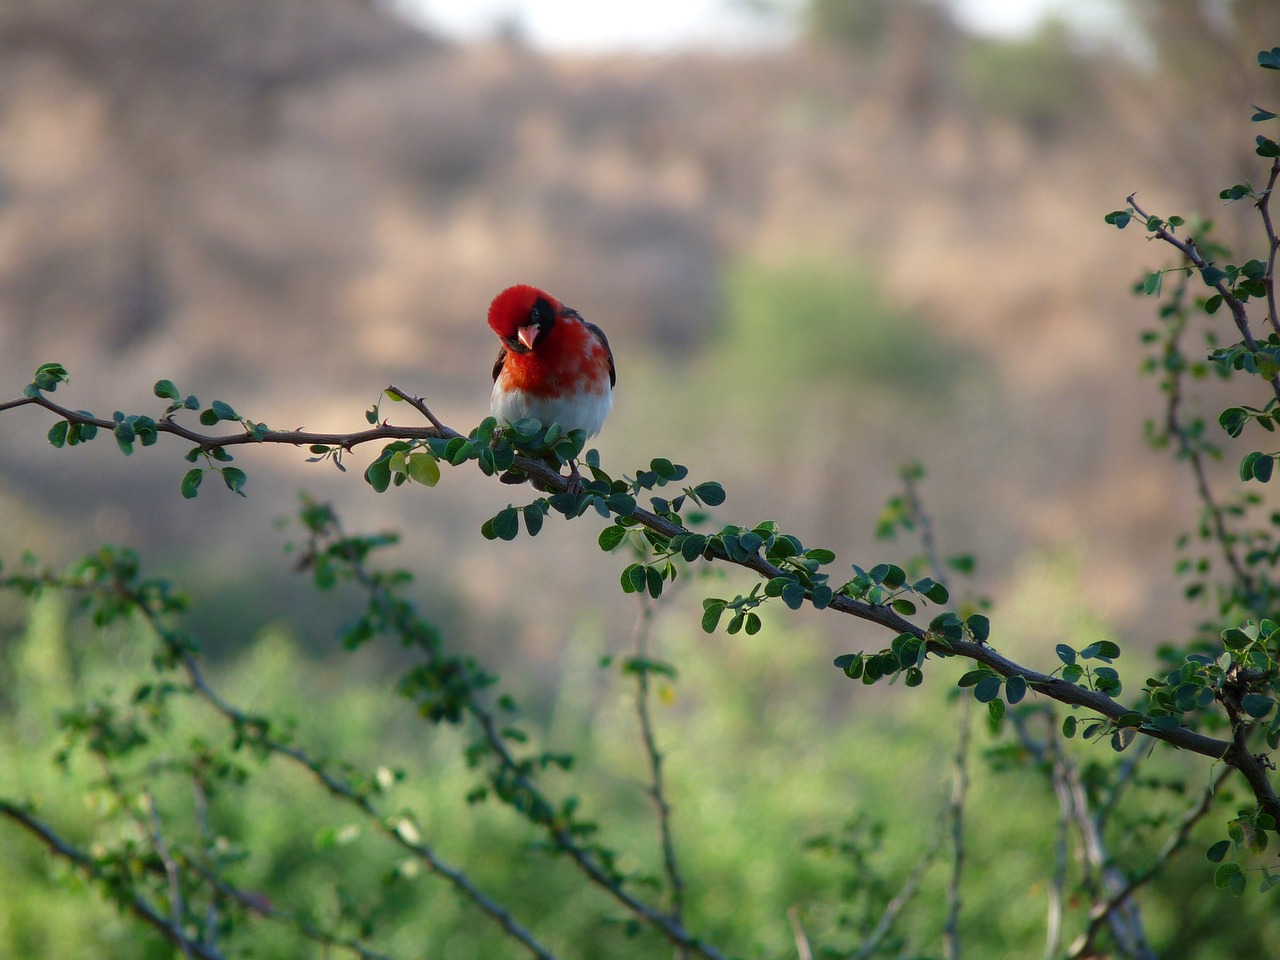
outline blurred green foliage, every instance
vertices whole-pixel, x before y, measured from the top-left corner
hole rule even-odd
[[[974,355],[931,331],[919,314],[885,296],[872,272],[815,257],[774,264],[742,261],[726,270],[724,318],[709,362],[718,373],[717,384],[744,396],[755,395],[786,407],[798,391],[779,392],[771,386],[801,384],[816,392],[833,388],[851,398],[888,397],[891,401],[926,403],[940,399],[978,363]]]
[[[1084,119],[1091,114],[1096,71],[1066,26],[1056,21],[1050,21],[1025,39],[969,37],[963,45],[957,66],[961,86],[975,106],[985,113],[1008,117],[1022,124],[1038,136],[1047,137],[1063,130],[1069,122]]]
[[[850,687],[802,625],[767,621],[758,636],[705,637],[689,609],[658,619],[656,652],[676,665],[679,679],[658,678],[654,706],[688,895],[688,924],[735,956],[791,957],[794,946],[786,917],[792,907],[814,942],[854,947],[942,829],[958,710],[971,708],[953,699]],[[651,933],[633,934],[613,903],[579,879],[564,858],[548,859],[533,828],[502,807],[465,801],[480,776],[465,764],[466,730],[422,723],[379,668],[372,648],[322,661],[305,656],[286,627],[270,627],[211,677],[243,709],[289,719],[299,746],[339,767],[347,759],[405,773],[385,809],[413,813],[424,839],[532,927],[551,949],[566,957],[662,957],[671,951]],[[165,762],[197,739],[243,770],[210,794],[208,823],[225,848],[245,855],[229,876],[277,906],[353,935],[370,923],[375,947],[396,956],[502,957],[523,955],[498,929],[317,787],[303,771],[232,749],[226,727],[205,705],[180,699],[149,745],[124,766],[146,779],[160,810],[178,820],[195,815],[190,785],[166,770]],[[129,829],[101,784],[102,768],[74,750],[64,765],[49,762],[66,744],[59,717],[76,697],[132,710],[126,693],[149,674],[152,639],[136,620],[99,630],[55,592],[30,606],[22,633],[7,638],[0,682],[0,795],[32,797],[73,842],[107,842]],[[1011,954],[1034,955],[1041,941],[1053,837],[1042,827],[1057,815],[1047,782],[1025,775],[1026,755],[993,735],[978,711],[968,809],[964,930],[976,950],[997,943]],[[626,870],[657,876],[661,870],[630,681],[620,673],[606,641],[586,629],[570,649],[545,727],[532,732],[549,747],[577,754],[572,785]],[[19,830],[0,830],[0,955],[28,958],[172,956],[172,948],[128,920]],[[1280,932],[1262,897],[1239,901],[1206,885],[1207,865],[1191,852],[1150,890],[1149,933],[1158,946],[1193,932],[1202,959],[1261,954]],[[931,957],[944,917],[945,854],[932,867],[886,948]],[[1011,612],[1002,623],[1012,631],[1073,618],[1057,605],[1076,603],[1071,565],[1051,564],[1028,570],[1043,605]],[[1137,857],[1185,801],[1174,792],[1144,789],[1139,818],[1157,824],[1152,833],[1121,809],[1112,818],[1116,846]],[[277,926],[259,922],[228,935],[226,942],[258,956],[332,955]],[[1147,761],[1156,784],[1180,771],[1181,758],[1165,752]],[[1115,763],[1112,752],[1080,745],[1082,764]],[[1062,638],[1079,643],[1097,629],[1091,624]],[[1220,910],[1232,909],[1239,922],[1222,927]],[[892,716],[885,711],[885,696],[897,697]]]

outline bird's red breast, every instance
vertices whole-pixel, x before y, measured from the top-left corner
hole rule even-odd
[[[616,380],[613,356],[604,333],[573,310],[540,289],[527,285],[516,285],[501,292],[490,305],[488,322],[503,344],[493,369],[494,387],[490,408],[500,422],[512,422],[523,417],[535,417],[547,425],[557,421],[565,430],[584,429],[590,436],[599,431],[612,405],[612,388]]]

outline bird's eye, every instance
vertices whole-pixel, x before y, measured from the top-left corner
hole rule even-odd
[[[553,313],[550,303],[545,299],[540,297],[535,302],[530,312],[530,322],[540,327],[544,327],[550,324],[553,317]]]

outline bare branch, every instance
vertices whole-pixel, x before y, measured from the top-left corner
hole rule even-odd
[[[649,704],[650,692],[647,643],[654,619],[654,605],[646,593],[639,593],[639,609],[634,635],[637,658],[640,662],[636,671],[637,690],[636,707],[642,739],[650,769],[650,794],[656,808],[664,867],[671,895],[670,915],[678,922],[682,922],[684,897],[684,884],[679,870],[671,825],[671,808],[665,793],[663,774],[663,756],[657,745]]]
[[[793,937],[796,947],[797,960],[813,960],[812,949],[800,919],[798,909],[793,905],[787,909],[787,918],[792,931]]]
[[[947,811],[939,819],[939,828],[929,846],[899,891],[887,904],[876,925],[856,953],[852,955],[851,960],[867,960],[875,954],[881,943],[891,930],[900,913],[915,895],[925,874],[939,855],[946,832]]]
[[[1211,285],[1221,296],[1223,301],[1228,307],[1245,344],[1251,352],[1257,350],[1257,343],[1251,331],[1245,306],[1221,279]],[[1203,270],[1211,266],[1198,251],[1193,238],[1184,239],[1177,237],[1167,226],[1160,226],[1152,233],[1155,237],[1170,244],[1180,251],[1188,261],[1198,269]],[[1130,194],[1126,199],[1135,212],[1145,220],[1151,219],[1134,201],[1134,194]],[[1280,400],[1280,376],[1269,382],[1276,397]]]
[[[968,756],[972,721],[970,700],[966,700],[960,707],[961,713],[957,742],[953,763],[953,780],[948,812],[951,828],[952,852],[951,870],[947,886],[947,915],[943,931],[945,954],[948,960],[959,960],[961,954],[959,934],[959,921],[962,904],[960,888],[965,858],[964,829],[964,816],[968,787]]]
[[[1266,187],[1257,202],[1257,207],[1263,220],[1268,243],[1268,254],[1266,270],[1263,280],[1266,291],[1268,310],[1268,320],[1275,331],[1280,334],[1280,318],[1278,314],[1275,287],[1275,265],[1278,251],[1280,251],[1280,236],[1277,235],[1271,214],[1270,205],[1277,181],[1280,177],[1280,158],[1276,158],[1272,165]]]
[[[58,835],[53,829],[19,806],[0,798],[0,816],[8,817],[37,838],[55,855],[69,861],[91,879],[106,883],[109,879],[93,858]],[[121,904],[140,920],[152,927],[187,956],[207,960],[225,960],[224,955],[213,946],[196,942],[190,939],[183,930],[181,924],[167,918],[135,890],[122,893]]]
[[[332,794],[354,806],[384,835],[414,855],[438,875],[444,878],[499,925],[507,934],[527,948],[539,960],[555,960],[554,955],[545,948],[501,906],[481,890],[461,871],[445,863],[431,847],[404,830],[394,818],[388,819],[379,813],[368,798],[333,776],[317,761],[300,749],[261,733],[254,741],[274,754],[290,760],[303,767]],[[198,663],[190,654],[183,654],[181,660],[195,691],[220,713],[238,727],[253,729],[258,726],[258,721],[229,704],[205,679]]]
[[[1185,845],[1193,828],[1212,808],[1213,800],[1225,779],[1231,774],[1234,768],[1225,765],[1210,785],[1202,793],[1195,804],[1185,812],[1173,834],[1167,839],[1146,869],[1136,874],[1110,893],[1106,899],[1096,903],[1090,913],[1089,925],[1072,944],[1067,953],[1068,960],[1082,960],[1095,954],[1095,942],[1104,925],[1109,922],[1114,913],[1132,900],[1133,893],[1152,880]]]
[[[154,798],[149,789],[143,789],[143,801],[148,820],[147,824],[153,846],[163,865],[169,886],[170,910],[173,925],[181,929],[183,926],[185,909],[181,886],[180,871],[169,850],[163,834]],[[186,940],[178,944],[184,956],[191,960],[192,955]]]

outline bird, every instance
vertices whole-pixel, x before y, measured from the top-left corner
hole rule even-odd
[[[492,371],[491,413],[502,427],[527,417],[537,418],[545,427],[557,422],[564,431],[584,430],[589,438],[599,433],[612,407],[616,370],[613,354],[603,330],[537,286],[519,284],[506,288],[493,299],[488,312],[488,322],[502,344]],[[582,489],[576,462],[571,462],[570,491]]]

